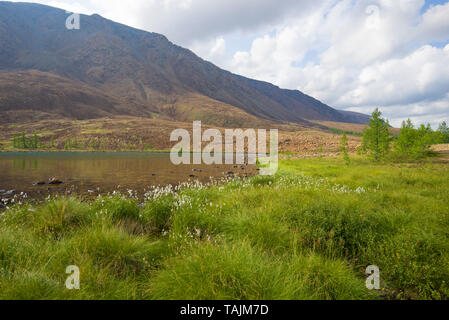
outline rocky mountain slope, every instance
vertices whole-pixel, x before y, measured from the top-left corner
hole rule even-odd
[[[111,114],[159,118],[182,121],[191,119],[193,114],[208,122],[220,108],[230,116],[229,126],[235,124],[235,120],[242,118],[293,122],[303,124],[310,120],[362,123],[368,119],[363,115],[338,111],[298,91],[284,90],[268,83],[250,79],[227,72],[200,58],[190,51],[174,44],[162,35],[139,30],[105,19],[98,15],[81,16],[81,30],[68,30],[65,25],[68,14],[63,10],[37,4],[0,2],[0,112],[22,109],[28,109],[52,113],[65,117],[82,119],[100,117]],[[25,76],[20,78],[19,73],[25,71]]]

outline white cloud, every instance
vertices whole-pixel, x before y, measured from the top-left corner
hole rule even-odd
[[[228,67],[238,73],[272,82],[282,87],[297,88],[333,106],[356,111],[370,112],[376,107],[380,107],[396,124],[400,123],[399,117],[411,117],[421,121],[427,121],[434,115],[433,123],[449,118],[449,44],[444,48],[432,46],[433,41],[447,43],[449,39],[449,3],[431,7],[422,15],[425,0],[402,0],[354,1],[345,0],[328,2],[308,16],[290,20],[288,24],[278,29],[275,33],[263,35],[254,40],[249,51],[236,52]]]
[[[386,107],[400,103],[409,104],[427,100],[429,99],[434,100],[440,99],[445,96],[448,91],[449,85],[449,45],[442,49],[437,48],[427,45],[417,50],[408,56],[401,59],[392,59],[370,65],[361,70],[356,87],[341,97],[339,104],[351,104],[357,106],[372,104],[378,104]]]
[[[423,19],[419,34],[423,39],[423,41],[447,41],[448,36],[449,32],[449,4],[443,5],[438,5],[431,8],[423,15],[422,19]],[[427,38],[431,34],[431,39]]]

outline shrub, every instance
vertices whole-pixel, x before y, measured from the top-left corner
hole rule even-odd
[[[396,150],[398,154],[404,156],[408,158],[412,158],[417,159],[427,157],[430,153],[430,149],[432,144],[436,143],[438,139],[436,135],[430,126],[421,125],[417,130],[409,118],[407,122],[403,122],[401,130],[395,145]]]

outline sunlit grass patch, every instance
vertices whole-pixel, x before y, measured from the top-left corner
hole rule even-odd
[[[232,245],[228,244],[219,245],[204,244],[180,257],[169,259],[163,269],[157,273],[150,286],[149,295],[155,299],[197,299],[202,300],[212,298],[216,299],[253,300],[276,299],[361,299],[370,297],[362,281],[356,277],[344,263],[336,261],[325,260],[317,256],[295,256],[287,259],[271,258],[250,246],[247,242]]]

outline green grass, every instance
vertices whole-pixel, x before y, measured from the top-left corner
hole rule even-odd
[[[375,164],[359,158],[351,159],[351,166],[345,166],[343,160],[323,158],[311,160],[288,160],[281,162],[280,172],[275,177],[258,177],[205,188],[185,188],[178,192],[163,188],[147,194],[145,203],[119,194],[100,197],[92,202],[83,202],[73,198],[50,199],[42,203],[16,205],[3,212],[0,221],[0,299],[449,299],[449,166],[434,159],[425,163]],[[376,265],[381,269],[382,291],[366,290],[364,271],[368,265]],[[73,291],[65,290],[66,268],[69,264],[80,267],[81,289]]]
[[[331,133],[340,135],[344,134],[353,136],[362,137],[363,135],[363,133],[362,132],[350,131],[334,128],[328,128],[328,129]]]

